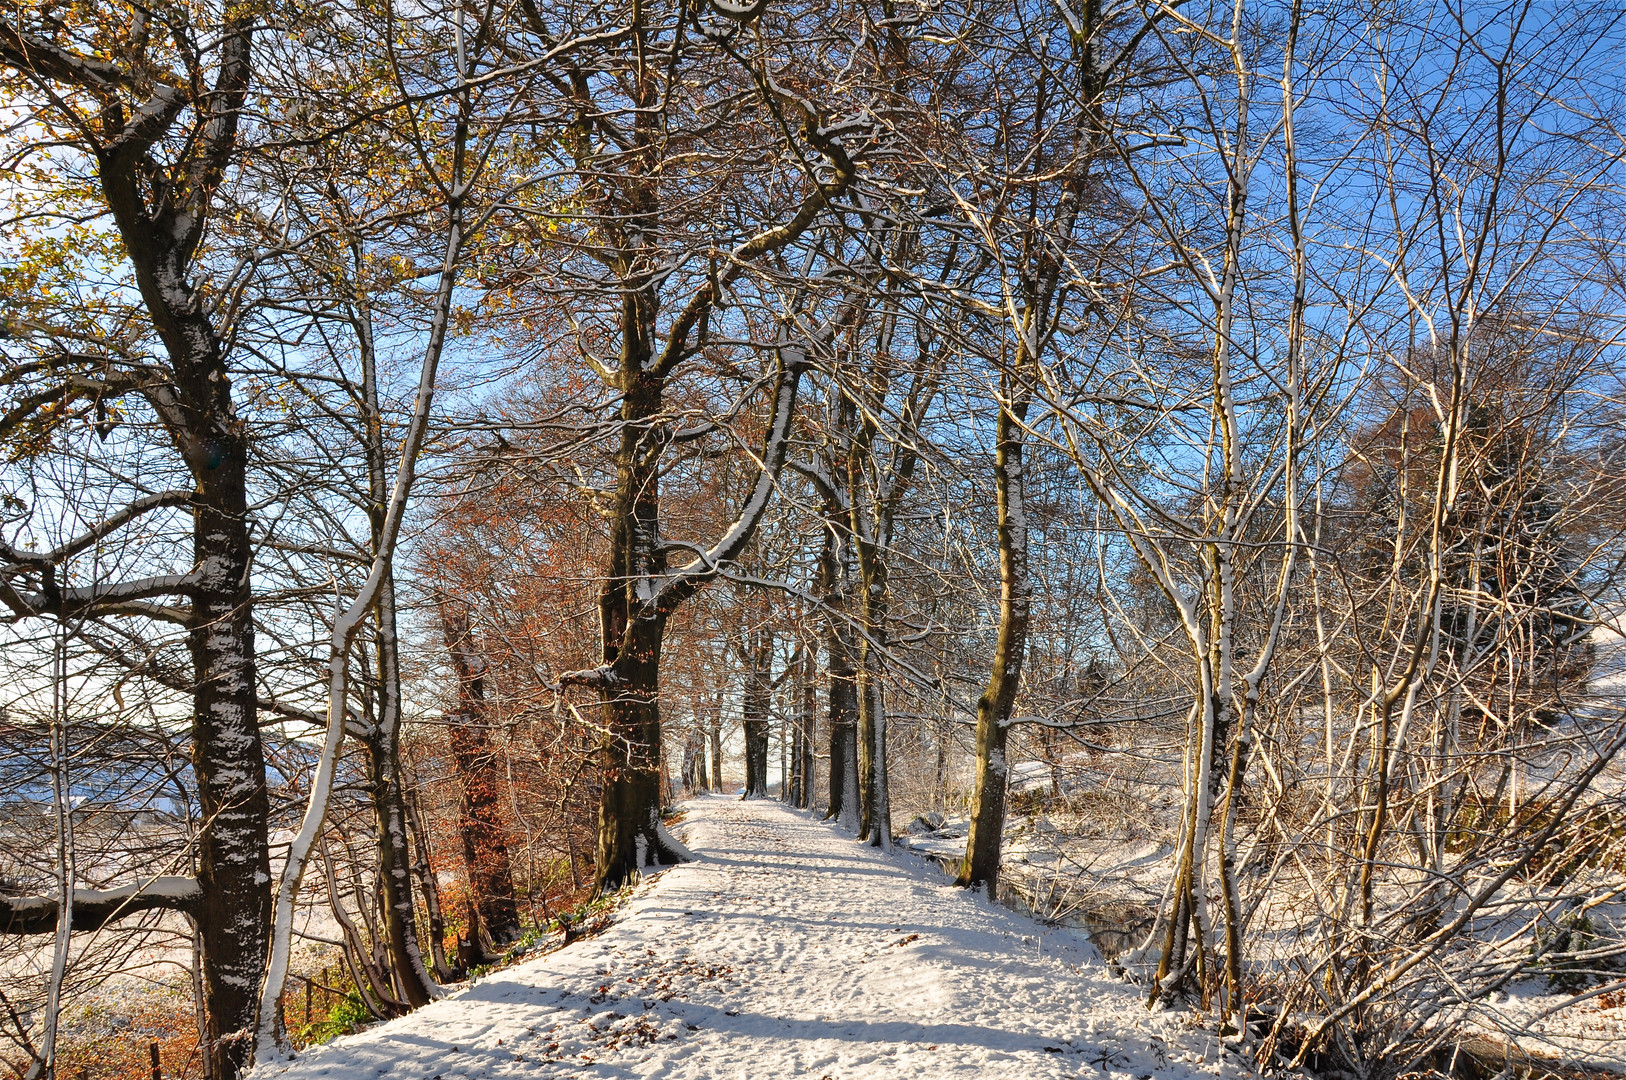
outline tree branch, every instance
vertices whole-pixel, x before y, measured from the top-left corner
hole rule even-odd
[[[193,914],[203,894],[196,878],[175,876],[150,878],[109,890],[74,889],[73,894],[71,928],[74,932],[95,930],[129,915],[152,910],[167,910]],[[27,935],[54,933],[57,928],[59,900],[55,897],[35,896],[0,896],[0,934]]]

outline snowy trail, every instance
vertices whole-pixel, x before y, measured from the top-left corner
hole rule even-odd
[[[716,796],[693,800],[683,832],[700,861],[668,870],[643,886],[606,933],[499,973],[413,1015],[309,1051],[280,1076],[285,1080],[386,1076],[396,1080],[458,1080],[479,1077],[729,1078],[800,1075],[821,1080],[921,1077],[1101,1078],[1127,1080],[1236,1072],[1203,1032],[1190,1028],[1179,1014],[1147,1015],[1135,988],[1112,979],[1092,947],[1071,932],[1050,930],[954,888],[936,871],[905,855],[887,857],[827,825],[777,803]]]

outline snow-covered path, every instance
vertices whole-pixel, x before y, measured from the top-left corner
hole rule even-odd
[[[668,870],[643,886],[606,933],[494,975],[418,1013],[303,1054],[282,1079],[388,1077],[392,1080],[456,1080],[480,1077],[749,1078],[799,1076],[828,1080],[926,1077],[1099,1078],[1129,1080],[1232,1072],[1211,1042],[1176,1015],[1148,1016],[1135,988],[1111,979],[1093,948],[1070,932],[1050,930],[950,886],[938,872],[905,855],[887,857],[821,822],[774,802],[716,796],[692,801],[684,835],[700,861]]]

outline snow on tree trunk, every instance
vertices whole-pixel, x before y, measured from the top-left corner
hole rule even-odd
[[[270,944],[271,914],[268,795],[256,704],[255,656],[246,483],[246,447],[241,440],[221,438],[215,442],[218,464],[203,469],[195,510],[194,553],[200,576],[189,621],[188,642],[197,681],[192,728],[200,816],[197,923],[201,936],[208,1048],[216,1078],[228,1080],[247,1068],[251,1056],[259,991]]]
[[[698,732],[690,732],[684,741],[682,767],[682,782],[684,790],[690,793],[703,793],[706,789],[706,781],[704,769],[704,742]]]
[[[883,654],[887,646],[888,592],[886,563],[873,538],[865,535],[855,520],[855,546],[858,553],[861,620],[865,634],[859,645],[857,700],[858,707],[857,748],[859,812],[858,837],[889,851],[892,843],[886,752],[887,725],[883,692],[884,666]]]
[[[665,849],[659,831],[662,736],[658,695],[659,665],[666,615],[645,605],[655,591],[650,583],[666,573],[666,555],[659,545],[659,455],[665,444],[653,422],[662,410],[664,379],[644,371],[648,353],[643,326],[625,326],[629,348],[641,348],[640,360],[623,374],[622,435],[616,458],[617,476],[607,579],[600,596],[600,625],[603,666],[595,675],[603,732],[600,754],[601,788],[596,849],[597,890],[608,893],[637,878],[646,867],[680,862],[677,852]]]
[[[805,644],[799,652],[796,687],[798,706],[793,730],[792,773],[789,797],[792,804],[800,808],[809,809],[815,804],[815,793],[813,746],[816,700],[816,668],[812,649]]]
[[[382,901],[386,947],[406,1002],[417,1009],[438,995],[438,989],[426,970],[418,942],[400,758],[401,694],[396,602],[392,561],[384,574],[374,612],[379,699],[377,723],[362,739],[367,754],[370,790],[377,833],[377,872]],[[389,492],[371,308],[361,300],[355,318],[360,348],[363,380],[364,439],[369,476],[371,537],[374,553],[382,551],[388,522]]]
[[[463,250],[462,205],[468,189],[460,173],[449,191],[443,251],[428,336],[422,355],[412,413],[401,445],[399,463],[381,527],[376,527],[368,573],[350,604],[336,614],[328,642],[327,728],[301,825],[290,844],[277,891],[270,949],[258,998],[254,1033],[255,1061],[264,1063],[287,1052],[280,1007],[292,943],[294,906],[309,856],[323,828],[339,750],[344,737],[348,711],[349,653],[357,633],[376,603],[391,572],[392,556],[415,481],[419,453],[427,435],[439,361],[445,343],[455,282]],[[467,139],[467,128],[459,128],[459,139]]]
[[[247,470],[250,455],[247,427],[235,413],[225,352],[191,272],[216,190],[236,149],[237,121],[250,81],[250,15],[230,17],[219,36],[214,85],[195,121],[181,186],[148,174],[142,140],[97,161],[103,194],[125,244],[139,291],[172,367],[167,380],[157,378],[145,393],[193,477],[193,582],[185,627],[194,683],[191,721],[192,759],[201,823],[197,839],[198,897],[193,911],[199,932],[206,1026],[204,1052],[215,1080],[232,1080],[250,1065],[258,993],[268,951],[271,917],[268,795],[258,718]],[[161,129],[142,130],[141,140],[157,138]]]
[[[860,727],[868,732],[869,777],[865,789],[869,794],[869,820],[860,832],[860,837],[874,846],[890,852],[893,842],[890,808],[890,794],[887,749],[888,726],[879,650],[875,650],[869,661],[861,671],[860,706]]]
[[[827,638],[829,661],[828,676],[829,682],[828,703],[830,750],[830,802],[827,817],[856,833],[859,825],[858,758],[857,728],[858,718],[858,688],[856,672],[847,643],[833,628]]]

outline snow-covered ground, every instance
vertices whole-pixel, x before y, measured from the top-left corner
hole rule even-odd
[[[712,795],[692,801],[682,835],[699,859],[646,881],[604,934],[494,975],[417,1013],[304,1053],[277,1080],[386,1076],[393,1080],[456,1080],[479,1077],[729,1078],[796,1075],[827,1080],[931,1077],[1028,1078],[1092,1076],[1112,1080],[1239,1074],[1243,1068],[1182,1013],[1148,1014],[1137,989],[1112,977],[1092,945],[1070,931],[1049,929],[951,886],[937,870],[907,853],[888,857],[830,826],[775,802]]]

